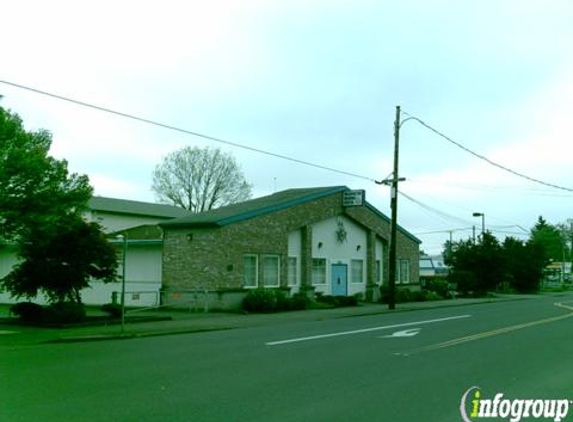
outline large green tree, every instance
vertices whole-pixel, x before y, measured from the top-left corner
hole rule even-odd
[[[486,231],[479,238],[476,243],[471,240],[461,241],[446,245],[446,250],[444,254],[445,263],[452,267],[452,278],[458,285],[458,289],[466,292],[483,293],[490,290],[494,290],[503,280],[504,264],[504,258],[501,252],[501,246],[498,240],[490,232]]]
[[[559,262],[565,260],[568,254],[567,249],[567,240],[562,230],[558,227],[548,223],[541,215],[530,232],[530,242],[539,246],[539,251],[543,254],[543,258],[547,261],[551,260]]]
[[[53,159],[48,153],[53,139],[48,131],[42,130],[27,132],[19,116],[0,107],[0,239],[6,241],[15,241],[33,227],[40,225],[48,225],[62,216],[77,213],[86,205],[92,194],[92,189],[86,175],[69,174],[66,161]]]
[[[505,281],[509,283],[517,292],[528,293],[537,291],[543,274],[543,270],[545,263],[542,250],[540,245],[533,242],[520,240],[513,237],[507,237],[503,243],[503,251],[505,258]]]
[[[83,221],[82,215],[93,192],[86,175],[69,174],[66,161],[55,159],[49,155],[52,138],[50,133],[44,130],[28,132],[24,129],[22,121],[17,115],[0,107],[0,243],[15,244],[20,261],[9,275],[0,280],[0,287],[9,291],[14,297],[34,298],[41,290],[52,301],[58,302],[66,300],[81,302],[79,291],[87,286],[90,278],[112,281],[117,265],[115,251],[105,238],[100,226]]]

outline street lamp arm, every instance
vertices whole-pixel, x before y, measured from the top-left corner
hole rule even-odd
[[[421,123],[424,123],[419,119],[415,117],[411,116],[401,121],[399,125],[399,128],[401,128],[403,124],[409,121],[410,120],[415,120]]]

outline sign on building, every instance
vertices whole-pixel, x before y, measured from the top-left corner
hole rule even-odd
[[[343,207],[361,206],[364,204],[365,194],[365,190],[353,190],[344,192],[343,197]]]

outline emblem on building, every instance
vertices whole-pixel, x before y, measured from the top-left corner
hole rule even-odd
[[[336,238],[337,243],[342,243],[346,242],[347,238],[347,232],[342,221],[338,219],[337,223]]]

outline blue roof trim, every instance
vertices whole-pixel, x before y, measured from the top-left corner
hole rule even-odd
[[[365,206],[372,211],[382,218],[385,221],[390,224],[391,223],[391,219],[380,211],[375,207],[371,204],[369,202],[365,201]],[[397,230],[399,231],[407,237],[419,244],[423,242],[398,224],[397,226]]]
[[[159,239],[155,240],[132,240],[128,239],[127,242],[127,246],[143,246],[162,245],[164,241]],[[123,240],[117,240],[113,239],[115,240],[111,240],[108,242],[114,245],[121,245],[123,244]]]

